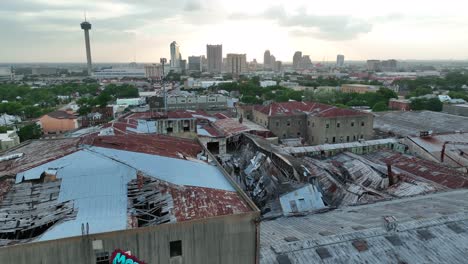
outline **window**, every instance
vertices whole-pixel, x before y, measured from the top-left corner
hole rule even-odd
[[[340,123],[337,123],[337,128],[340,128]]]
[[[286,138],[286,134],[283,134],[283,138]]]
[[[340,138],[340,142],[344,142],[342,141],[344,140],[342,136]]]
[[[351,122],[351,127],[354,127],[354,122]]]
[[[310,126],[310,121],[308,121],[308,126]]]
[[[326,128],[329,128],[330,125],[328,124],[326,124]]]
[[[356,135],[353,135],[353,141],[357,140],[356,139]]]
[[[302,135],[301,134],[300,132],[297,132],[297,135],[298,137]]]
[[[360,137],[362,140],[364,138],[362,134]]]
[[[290,121],[287,121],[287,124],[285,125],[290,126]]]
[[[276,127],[279,127],[280,124],[279,121],[276,121]]]
[[[300,121],[298,121],[298,125],[301,125],[303,123]]]
[[[182,245],[181,240],[176,240],[178,241],[171,241],[170,244],[170,255],[171,259],[173,257],[182,256]]]
[[[311,142],[315,141],[314,140],[314,136],[311,136]]]
[[[366,124],[363,122],[361,122],[361,126],[364,126]]]
[[[334,136],[332,139],[332,143],[335,143],[336,142],[336,138]]]
[[[350,138],[350,136],[347,136],[347,137],[346,141],[349,142]]]
[[[110,261],[110,257],[108,252],[99,252],[97,253],[96,254],[96,264],[109,264]]]

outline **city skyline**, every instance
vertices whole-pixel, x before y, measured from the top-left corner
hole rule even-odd
[[[40,0],[16,1],[3,1],[0,19],[4,25],[0,32],[3,39],[0,62],[84,62],[83,36],[78,24],[83,21],[83,10],[87,11],[88,21],[94,25],[90,35],[94,62],[158,62],[160,57],[170,57],[168,46],[174,40],[183,47],[185,59],[193,55],[206,55],[206,45],[210,43],[223,44],[223,58],[228,53],[247,54],[247,60],[263,63],[263,52],[268,49],[280,61],[291,63],[295,50],[309,55],[313,62],[335,61],[337,54],[344,54],[347,60],[387,59],[408,60],[442,60],[447,59],[468,60],[468,47],[461,44],[468,42],[468,37],[463,31],[468,25],[463,13],[468,4],[459,1],[449,0],[443,5],[436,5],[434,1],[418,1],[406,2],[398,0],[383,9],[366,0],[348,3],[336,0],[314,5],[304,1],[287,2],[282,0],[249,2],[242,0],[233,3],[229,1],[187,1],[176,3],[161,1],[143,1],[136,3],[127,0],[101,1],[97,4],[86,0],[72,4],[63,0],[47,1]]]

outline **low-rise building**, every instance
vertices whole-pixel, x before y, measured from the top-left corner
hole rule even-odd
[[[463,116],[468,117],[468,104],[445,104],[443,105],[443,109],[442,111],[449,114]],[[0,121],[1,123],[1,119]]]
[[[39,118],[39,123],[42,128],[44,134],[61,134],[61,133],[76,129],[78,128],[78,121],[77,116],[69,112],[59,110],[46,114]]]
[[[106,69],[100,70],[93,72],[93,77],[97,78],[98,79],[111,79],[132,78],[146,78],[146,74],[145,69],[135,68],[112,68],[110,69]]]
[[[251,120],[267,128],[273,133],[281,139],[296,138],[301,138],[309,144],[314,145],[328,143],[340,143],[356,141],[361,139],[368,140],[373,136],[373,116],[367,113],[350,109],[345,109],[323,104],[312,102],[302,102],[293,101],[282,103],[275,103],[265,106],[256,106],[252,108]],[[238,112],[247,114],[246,118],[250,116],[247,112]]]
[[[389,100],[388,108],[392,110],[407,111],[411,110],[411,101],[406,99],[397,99],[393,98]]]
[[[207,110],[223,110],[227,108],[227,97],[222,95],[216,94],[211,95],[206,95],[174,96],[167,96],[166,100],[167,104],[167,110],[194,110],[198,109]],[[164,103],[164,97],[152,97],[148,99],[151,109],[161,110],[165,108]]]
[[[264,87],[275,86],[277,85],[277,82],[272,80],[263,80],[265,81],[260,81],[260,86],[266,88]]]
[[[152,79],[159,80],[163,77],[163,69],[162,65],[158,64],[150,64],[144,66],[145,73],[145,77],[148,78]]]
[[[165,264],[170,263],[225,263],[229,264],[242,263],[251,264],[258,263],[259,210],[240,188],[232,182],[229,176],[210,154],[196,141],[159,135],[114,135],[98,136],[94,134],[85,137],[34,141],[1,156],[0,169],[0,257],[3,261],[19,263],[121,263],[126,258],[139,259],[139,263]],[[136,263],[128,259],[124,263]]]
[[[20,144],[20,139],[15,130],[8,130],[8,131],[4,133],[0,133],[0,151],[4,151]]]
[[[377,86],[361,84],[343,84],[341,87],[340,91],[344,93],[357,93],[361,94],[369,92],[374,92],[378,91],[379,88]]]
[[[146,104],[146,102],[145,98],[119,98],[116,100],[116,104],[119,105],[135,106],[139,106],[140,105]]]

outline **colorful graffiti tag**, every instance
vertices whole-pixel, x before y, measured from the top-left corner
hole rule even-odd
[[[118,249],[112,253],[112,255],[110,261],[111,264],[147,264],[134,256],[133,256],[122,250]]]

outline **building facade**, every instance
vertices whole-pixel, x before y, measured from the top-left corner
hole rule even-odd
[[[411,110],[411,101],[406,99],[397,99],[393,98],[389,100],[388,108],[392,110],[407,111]]]
[[[336,66],[339,67],[343,67],[344,65],[345,56],[340,54],[338,56],[337,54],[337,59]]]
[[[293,69],[295,70],[299,68],[299,64],[302,58],[302,52],[300,51],[296,51],[293,56]]]
[[[263,66],[264,70],[270,70],[272,69],[271,62],[271,55],[269,50],[266,50],[264,53],[264,57]]]
[[[200,72],[202,71],[202,57],[200,56],[189,56],[188,59],[188,69],[189,71]]]
[[[78,128],[78,121],[76,116],[68,112],[58,110],[60,111],[55,111],[47,114],[39,118],[39,122],[42,128],[44,134],[61,134],[61,133],[76,129]]]
[[[227,108],[227,97],[222,95],[209,95],[207,96],[200,95],[196,96],[171,96],[167,97],[167,110],[194,110],[198,109],[209,110],[218,110]],[[152,97],[148,99],[151,109],[164,109],[164,97]]]
[[[170,51],[171,57],[170,64],[171,70],[179,71],[180,69],[180,65],[181,55],[179,49],[179,45],[175,42],[177,41],[173,41],[170,45]]]
[[[158,64],[150,64],[144,66],[145,72],[145,77],[148,78],[156,80],[160,80],[163,76],[163,69],[162,65]]]
[[[213,73],[221,73],[223,68],[222,45],[207,45],[207,64],[208,72]]]
[[[346,93],[357,93],[361,94],[369,92],[376,92],[378,89],[378,87],[370,85],[358,84],[343,84],[341,87],[341,92]]]
[[[344,109],[318,103],[310,102],[300,102],[292,101],[283,103],[273,103],[267,106],[254,106],[251,111],[239,111],[246,119],[250,117],[252,121],[267,128],[273,133],[281,139],[297,138],[301,138],[309,144],[313,145],[331,143],[340,143],[371,139],[373,132],[373,117],[371,114],[349,109]]]
[[[234,75],[239,75],[247,72],[247,67],[246,54],[227,54],[226,63],[226,72],[230,73]]]
[[[4,133],[0,133],[0,151],[4,151],[20,144],[20,139],[15,130],[10,130]]]
[[[380,60],[367,60],[367,70],[370,71],[379,71],[381,68],[381,64]]]

